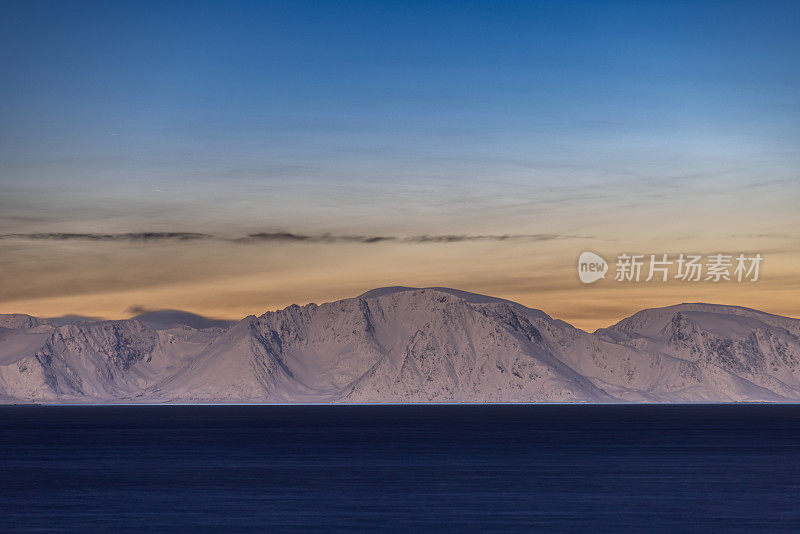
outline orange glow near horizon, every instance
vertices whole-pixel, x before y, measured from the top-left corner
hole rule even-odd
[[[743,239],[730,239],[723,250],[695,240],[690,247],[685,240],[663,241],[657,249],[644,239],[621,249],[617,241],[590,238],[543,241],[515,241],[448,243],[315,244],[311,243],[245,244],[226,242],[196,242],[161,244],[74,242],[0,242],[0,246],[14,246],[16,263],[1,280],[0,312],[50,317],[71,314],[113,319],[129,317],[133,307],[152,309],[180,309],[211,317],[235,319],[295,304],[317,303],[353,297],[373,288],[386,286],[449,287],[508,299],[545,312],[588,331],[607,326],[643,308],[666,306],[683,302],[707,302],[743,306],[787,316],[800,317],[800,283],[795,275],[800,253],[760,237],[761,249]],[[612,265],[619,252],[670,253],[725,250],[730,253],[761,253],[765,257],[758,282],[614,282],[612,272],[603,280],[587,286],[577,279],[576,258],[584,249],[600,252]]]

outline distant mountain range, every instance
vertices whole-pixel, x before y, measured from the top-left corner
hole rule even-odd
[[[643,310],[613,326],[589,334],[539,311],[510,301],[446,288],[394,288],[375,289],[358,297],[324,304],[297,305],[230,323],[179,311],[147,312],[133,319],[112,321],[44,319],[18,314],[0,315],[0,401],[7,403],[208,402],[326,402],[345,403],[404,402],[683,402],[800,401],[800,320],[738,307],[698,303]]]

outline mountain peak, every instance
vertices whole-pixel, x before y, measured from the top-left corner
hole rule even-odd
[[[0,314],[0,327],[14,329],[34,328],[43,324],[43,321],[36,317],[25,314]]]
[[[436,286],[419,288],[415,287],[397,286],[389,286],[391,287],[376,288],[362,294],[357,298],[367,299],[378,298],[393,294],[405,292],[422,292],[441,293],[451,295],[463,300],[474,304],[493,303],[497,302],[522,306],[522,305],[510,300],[485,295],[456,289]]]
[[[163,310],[151,310],[145,311],[136,315],[131,318],[141,322],[157,330],[165,329],[177,325],[185,325],[199,330],[209,328],[227,328],[237,321],[209,318],[193,313],[185,311],[172,309],[165,309]]]
[[[229,329],[202,328],[209,319],[176,310],[143,311],[134,319],[58,325],[22,315],[0,315],[0,320],[13,328],[0,328],[0,398],[20,401],[159,402],[534,402],[575,401],[699,402],[800,400],[800,321],[739,307],[704,303],[687,303],[641,311],[608,328],[590,334],[512,301],[444,287],[415,288],[399,286],[373,289],[357,297],[316,305],[294,306],[244,318]],[[177,328],[164,328],[176,323],[191,324]]]

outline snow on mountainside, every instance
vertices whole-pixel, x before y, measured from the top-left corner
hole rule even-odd
[[[47,322],[45,321],[29,315],[21,314],[0,314],[0,327],[12,329],[23,329],[37,327]]]
[[[634,347],[644,352],[681,359],[684,365],[694,374],[699,385],[716,384],[714,390],[718,395],[727,393],[723,400],[745,400],[768,399],[768,391],[783,398],[800,399],[800,320],[772,315],[744,308],[705,304],[682,304],[665,308],[642,311],[609,328],[598,330],[596,335],[622,345]]]
[[[211,319],[195,314],[178,310],[153,310],[140,313],[132,318],[156,329],[163,329],[178,325],[185,325],[196,329],[215,328],[227,328],[236,322],[218,319]]]
[[[150,325],[140,320],[85,322],[64,325],[23,315],[0,315],[0,400],[7,402],[600,402],[800,401],[800,321],[744,308],[705,304],[685,304],[640,312],[612,326],[589,334],[540,311],[506,300],[451,289],[391,287],[373,290],[354,298],[322,304],[292,305],[285,309],[243,319],[229,328],[196,328],[185,325],[165,326],[178,317],[199,326],[211,324],[201,317],[176,311],[149,318]]]

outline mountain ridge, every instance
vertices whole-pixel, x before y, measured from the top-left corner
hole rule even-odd
[[[342,403],[417,402],[800,402],[800,320],[740,307],[700,303],[686,303],[642,310],[608,327],[589,333],[543,312],[509,300],[447,288],[411,288],[398,286],[374,289],[356,297],[320,304],[293,305],[226,325],[197,328],[187,325],[166,325],[174,317],[189,317],[196,325],[207,326],[200,316],[166,311],[167,321],[123,320],[58,324],[22,314],[0,314],[0,402],[337,402]]]

